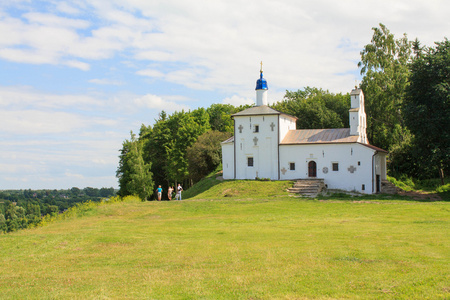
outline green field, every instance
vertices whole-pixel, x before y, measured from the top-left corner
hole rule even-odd
[[[0,299],[450,299],[450,202],[418,202],[402,200],[356,200],[314,200],[288,197],[283,193],[262,198],[247,198],[253,192],[247,185],[245,194],[235,181],[227,190],[216,186],[209,193],[224,193],[215,200],[212,195],[184,201],[142,202],[125,202],[91,207],[81,216],[53,222],[43,227],[0,235]]]

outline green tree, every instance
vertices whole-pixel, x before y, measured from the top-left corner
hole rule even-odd
[[[6,219],[4,215],[5,214],[0,213],[0,233],[5,232],[9,231],[8,230]]]
[[[233,105],[229,104],[213,104],[206,110],[210,118],[209,120],[210,124],[212,130],[223,132],[228,132],[233,133],[234,128],[234,124],[231,115],[235,113],[237,109]]]
[[[403,122],[402,114],[401,110],[408,84],[408,80],[410,73],[409,68],[409,64],[412,58],[412,44],[407,38],[406,34],[401,38],[396,40],[384,24],[379,23],[379,28],[374,27],[371,43],[366,45],[361,53],[361,60],[358,64],[361,69],[361,75],[364,75],[361,83],[361,87],[365,95],[365,106],[367,117],[367,135],[371,143],[385,149],[389,149],[393,146],[409,138],[410,134]]]
[[[205,126],[204,122],[198,123],[198,118],[195,112],[176,112],[169,117],[167,124],[171,132],[172,138],[166,149],[167,157],[167,165],[166,163],[167,177],[170,182],[186,182],[189,178],[188,162],[186,156],[186,150],[196,141],[198,137],[209,129],[209,126]]]
[[[135,138],[137,137],[131,131],[131,139],[123,141],[123,147],[119,158],[119,166],[116,175],[119,179],[119,184],[120,188],[118,193],[120,196],[133,195],[137,195],[145,202],[153,193],[153,185],[151,169],[151,163],[145,163],[143,156],[143,143]]]
[[[411,66],[411,70],[410,85],[407,90],[407,96],[403,108],[403,112],[407,126],[414,134],[415,159],[421,167],[422,173],[416,175],[429,175],[435,174],[432,170],[438,170],[441,179],[441,183],[444,184],[444,170],[448,170],[450,166],[450,54],[450,42],[446,39],[442,42],[436,43],[435,47],[426,48],[418,52]]]
[[[144,140],[143,150],[144,150],[143,156],[146,163],[151,163],[151,171],[153,175],[154,182],[158,184],[168,183],[167,168],[167,151],[172,146],[173,140],[172,134],[168,124],[168,117],[165,111],[163,111],[159,114],[159,118],[155,122],[153,128],[147,128],[142,136]]]
[[[272,106],[275,109],[294,116],[298,118],[297,123],[297,128],[302,129],[331,128],[337,128],[348,127],[349,121],[350,95],[335,94],[317,88],[307,87],[303,90],[299,90],[294,92],[287,91],[282,101],[277,103]]]
[[[221,142],[225,140],[231,136],[231,134],[227,132],[213,131],[208,131],[201,135],[193,145],[187,149],[187,158],[189,166],[189,172],[192,179],[196,182],[216,169],[221,163]]]

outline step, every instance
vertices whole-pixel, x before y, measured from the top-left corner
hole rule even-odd
[[[310,178],[306,179],[299,179],[294,183],[293,187],[287,190],[291,193],[298,194],[305,197],[316,197],[325,187],[324,179],[313,179]]]

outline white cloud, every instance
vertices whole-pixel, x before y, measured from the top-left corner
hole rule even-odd
[[[140,107],[145,107],[150,109],[163,110],[167,112],[171,112],[185,110],[189,110],[189,107],[186,105],[177,103],[172,101],[168,101],[160,97],[155,95],[148,94],[141,97],[134,99],[134,104],[135,104]]]
[[[0,111],[0,126],[2,129],[2,134],[46,134],[67,133],[87,126],[85,119],[73,114],[62,112],[46,112],[34,110],[25,110],[15,111],[9,110],[11,111]]]
[[[50,13],[38,13],[35,12],[23,14],[23,18],[27,19],[29,23],[31,23],[35,25],[40,24],[38,25],[43,25],[51,27],[66,27],[71,28],[84,29],[88,28],[91,24],[87,21],[78,19],[73,19],[61,17],[55,15]]]
[[[237,106],[249,104],[250,105],[255,104],[255,99],[245,98],[240,97],[236,95],[233,95],[233,96],[226,98],[223,101],[224,104],[230,104],[234,106]]]
[[[102,85],[114,85],[118,86],[123,85],[123,82],[115,80],[107,79],[92,79],[88,81],[91,83]]]
[[[62,109],[76,107],[79,109],[90,109],[104,105],[102,100],[88,95],[78,95],[45,93],[28,86],[12,86],[10,87],[0,86],[0,107],[17,110],[32,107],[36,109]]]
[[[161,72],[156,70],[148,69],[144,69],[146,70],[141,70],[135,73],[139,74],[138,75],[150,77],[159,78],[163,78],[165,75]]]
[[[84,71],[88,71],[90,69],[90,65],[86,63],[78,61],[72,60],[67,60],[69,61],[65,61],[64,64],[70,67],[76,68]]]

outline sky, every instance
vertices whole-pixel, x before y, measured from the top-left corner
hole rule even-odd
[[[399,39],[405,32],[410,40],[419,39],[423,45],[430,46],[450,35],[450,2],[446,0],[368,0],[364,1],[350,0],[276,0],[210,0],[206,1],[182,0],[1,0],[0,6],[0,189],[67,189],[73,187],[118,187],[116,173],[119,152],[125,139],[129,139],[131,131],[138,133],[141,124],[153,125],[162,109],[170,114],[177,111],[208,107],[213,103],[252,104],[255,100],[255,88],[262,60],[265,79],[269,86],[268,99],[270,103],[281,101],[286,90],[295,91],[308,86],[321,88],[334,93],[347,93],[362,79],[358,65],[362,48],[370,42],[374,28],[381,22]]]

